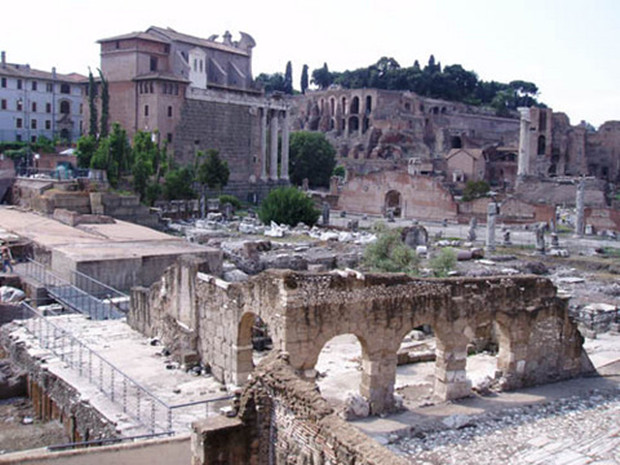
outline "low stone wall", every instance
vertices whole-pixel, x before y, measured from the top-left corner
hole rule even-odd
[[[0,464],[13,465],[117,465],[121,464],[142,465],[189,465],[191,458],[190,435],[183,435],[171,438],[147,440],[97,447],[91,447],[73,450],[53,452],[41,449],[8,454],[0,456]]]
[[[13,324],[8,324],[0,328],[0,343],[12,364],[18,367],[27,373],[29,395],[32,400],[34,409],[38,417],[44,420],[58,420],[63,426],[68,436],[75,442],[118,437],[115,425],[91,405],[88,400],[83,400],[79,392],[72,386],[52,372],[37,358],[29,353],[23,341],[17,342],[11,337],[11,333],[15,328]]]
[[[242,395],[238,417],[233,419],[216,418],[194,423],[192,437],[192,465],[212,465],[224,463],[249,463],[257,465],[279,465],[294,463],[308,465],[346,464],[365,465],[407,465],[407,461],[391,452],[336,415],[317,391],[314,383],[301,379],[290,366],[283,355],[271,354],[256,369],[250,382]]]

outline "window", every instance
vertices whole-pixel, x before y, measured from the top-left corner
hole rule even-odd
[[[32,106],[32,112],[37,112],[37,102],[32,102],[31,108]]]
[[[22,118],[17,118],[16,121],[16,128],[22,128],[23,126],[23,122]]]
[[[195,59],[193,61],[193,69],[195,73],[197,70],[197,65],[198,61],[199,60]]]
[[[37,81],[32,81],[31,86],[32,91],[37,91],[38,85]]]
[[[2,99],[1,104],[1,108],[2,110],[6,110],[7,108],[7,101],[6,99]]]
[[[115,46],[116,49],[119,49],[120,47],[120,41],[116,41]]]
[[[37,129],[37,121],[36,119],[32,119],[31,122],[31,129]]]
[[[21,134],[17,134],[16,136],[16,140],[17,142],[21,142],[22,140],[22,136]]]
[[[70,94],[71,92],[71,87],[69,84],[63,83],[60,88],[60,93],[66,94]]]
[[[154,87],[153,82],[150,82],[149,85],[149,93],[154,93]]]
[[[36,135],[32,135],[31,138],[31,143],[36,143],[37,141],[37,137]]]
[[[81,114],[83,114],[83,105],[84,104],[80,103],[79,112]]]
[[[1,86],[2,88],[6,88],[7,86],[7,79],[4,77],[2,77],[1,80]]]
[[[18,99],[16,103],[16,110],[19,111],[23,111],[23,101],[20,99]]]
[[[167,109],[168,117],[172,117],[172,113],[173,111],[172,106],[168,106],[168,111]]]
[[[167,141],[168,143],[172,143],[173,137],[172,133],[167,133]]]
[[[60,113],[63,114],[70,114],[70,102],[65,100],[60,102]]]
[[[149,107],[150,106],[146,105],[144,107],[144,116],[149,116]]]
[[[150,71],[157,71],[157,57],[151,56],[150,59]]]
[[[17,81],[17,89],[22,89],[22,81],[23,80],[19,79]]]
[[[49,103],[46,103],[46,113],[51,113],[51,108],[52,110],[51,103],[47,102]]]
[[[53,83],[46,83],[46,91],[50,93],[53,92]]]
[[[45,123],[45,128],[46,130],[50,130],[51,128],[51,120],[46,120]]]

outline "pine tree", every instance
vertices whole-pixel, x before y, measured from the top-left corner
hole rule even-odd
[[[99,74],[101,81],[102,90],[101,97],[101,116],[100,123],[101,133],[101,137],[107,137],[109,130],[109,96],[108,81],[104,77],[101,70],[99,69]]]
[[[284,82],[284,87],[285,93],[291,95],[293,94],[292,73],[292,65],[291,61],[288,61],[286,67]]]
[[[301,91],[304,95],[308,87],[308,65],[304,64],[302,69],[301,80]]]
[[[89,68],[89,79],[88,88],[89,108],[90,115],[89,126],[89,135],[96,139],[98,135],[98,115],[96,103],[95,99],[97,95],[97,87],[93,77],[92,73]]]

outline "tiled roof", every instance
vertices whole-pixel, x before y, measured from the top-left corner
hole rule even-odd
[[[220,50],[242,55],[248,55],[248,53],[242,49],[232,46],[210,40],[189,35],[177,32],[170,28],[163,28],[152,26],[147,31],[147,33],[153,32],[167,38],[171,41],[176,41],[190,44],[202,47]]]
[[[33,69],[29,65],[6,63],[0,66],[0,75],[28,79],[52,80],[53,78],[52,72]],[[87,77],[77,73],[64,74],[56,73],[56,81],[76,83],[86,82],[88,79]]]

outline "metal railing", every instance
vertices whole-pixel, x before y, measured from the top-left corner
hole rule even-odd
[[[164,433],[174,433],[173,418],[174,412],[182,409],[193,408],[191,413],[194,418],[203,412],[198,413],[195,407],[203,404],[206,417],[214,413],[214,408],[224,402],[228,403],[235,396],[226,396],[218,398],[176,405],[170,405],[156,396],[129,376],[124,373],[95,351],[91,349],[66,330],[65,330],[24,301],[21,305],[24,320],[22,322],[27,331],[37,339],[40,346],[56,355],[81,377],[85,378],[109,399],[121,407],[123,412],[148,429],[152,435]],[[178,413],[176,419],[181,420]]]
[[[54,274],[42,264],[28,258],[25,263],[20,266],[18,272],[23,274],[41,283],[52,297],[64,306],[81,313],[89,315],[92,319],[116,319],[124,317],[129,310],[130,300],[129,296],[82,273],[75,271],[71,271],[71,281],[66,280]]]

